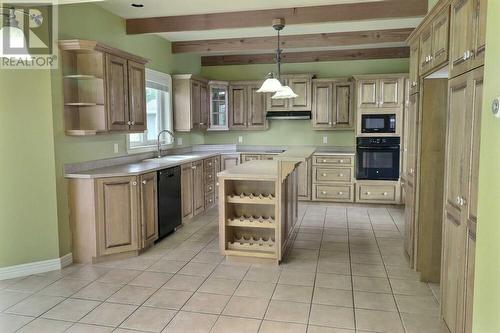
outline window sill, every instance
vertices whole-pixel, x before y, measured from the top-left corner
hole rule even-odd
[[[127,148],[127,153],[132,154],[148,152],[157,151],[157,146],[155,145],[150,145],[146,146],[128,147]],[[174,148],[174,144],[162,144],[160,148],[162,150],[164,150]]]

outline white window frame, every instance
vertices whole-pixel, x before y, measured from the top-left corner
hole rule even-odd
[[[167,129],[173,132],[173,106],[172,79],[171,75],[150,69],[146,68],[145,75],[146,84],[147,86],[147,81],[154,82],[168,87],[168,91],[170,96],[165,116],[160,114],[160,124],[162,124],[160,130]],[[136,153],[153,151],[157,150],[157,145],[156,140],[147,142],[144,145],[132,147],[131,145],[130,134],[126,136],[127,146],[127,151],[131,153]],[[162,138],[161,148],[164,149],[172,148],[175,143],[169,135],[163,135]],[[166,121],[163,117],[169,117]],[[168,129],[165,124],[169,124]],[[143,133],[146,135],[147,130]]]

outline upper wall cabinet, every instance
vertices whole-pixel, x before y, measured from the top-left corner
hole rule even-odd
[[[485,42],[486,12],[487,0],[454,0],[451,5],[450,42],[451,53],[450,58],[451,77],[454,77],[484,64]]]
[[[209,84],[210,107],[209,126],[209,130],[217,131],[229,129],[228,124],[228,105],[229,107],[228,97],[229,93],[228,89],[228,82],[216,81],[210,81]]]
[[[410,54],[409,77],[409,82],[410,94],[413,94],[419,91],[419,62],[420,46],[418,38],[410,43]]]
[[[372,111],[383,111],[389,109],[395,109],[403,107],[404,92],[404,77],[400,75],[387,75],[379,76],[360,76],[356,77],[357,85],[357,106],[359,110]]]
[[[447,6],[442,9],[422,31],[420,35],[420,51],[419,60],[420,64],[419,68],[420,74],[426,73],[444,64],[448,61],[449,28],[449,7]]]
[[[266,106],[266,111],[311,111],[312,103],[312,92],[311,87],[312,75],[306,74],[302,74],[298,75],[282,75],[281,79],[283,84],[288,86],[299,96],[292,99],[273,99],[270,97],[274,94],[268,94]]]
[[[190,74],[184,75],[173,75],[173,85],[174,125],[175,131],[184,132],[188,132],[194,129],[204,130],[208,128],[209,120],[209,99],[208,84],[206,80],[194,76]]]
[[[313,127],[318,130],[327,129],[353,129],[354,121],[354,110],[351,97],[353,88],[352,82],[348,80],[324,79],[315,79],[312,84],[313,88],[312,121]]]
[[[266,94],[256,92],[261,86],[262,82],[258,81],[242,81],[240,82],[231,82],[229,89],[229,130],[263,130],[268,128],[268,122],[266,118]]]
[[[94,135],[98,133],[113,132],[143,132],[146,128],[145,73],[145,67],[146,59],[107,46],[94,41],[80,40],[66,40],[58,42],[62,53],[62,63],[64,98],[64,116],[66,135]]]

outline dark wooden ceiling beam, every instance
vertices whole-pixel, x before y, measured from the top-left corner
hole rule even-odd
[[[320,62],[329,61],[354,60],[384,59],[403,58],[409,58],[409,47],[390,47],[388,48],[354,49],[346,50],[317,51],[307,52],[287,52],[282,55],[282,63],[288,63]],[[275,54],[248,54],[246,55],[235,55],[205,56],[201,57],[202,66],[242,65],[257,64],[270,64],[275,63]]]
[[[412,28],[403,28],[401,29],[373,30],[369,31],[356,31],[298,35],[282,36],[280,42],[281,47],[286,49],[316,47],[348,46],[357,45],[363,45],[383,43],[405,42],[414,29]],[[199,53],[222,52],[247,51],[268,51],[276,49],[277,38],[274,36],[262,37],[240,38],[205,40],[172,42],[172,53]]]
[[[126,19],[126,28],[127,34],[157,33],[164,32],[196,31],[237,28],[271,26],[272,19],[279,18],[284,18],[287,25],[296,24],[316,23],[342,21],[350,21],[380,19],[409,17],[424,16],[427,12],[428,0],[386,0],[382,1],[303,7],[245,11],[219,13],[173,16],[130,19]]]

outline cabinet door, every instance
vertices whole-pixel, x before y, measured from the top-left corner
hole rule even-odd
[[[476,10],[474,24],[474,39],[473,44],[474,54],[473,67],[475,68],[483,65],[486,46],[486,27],[487,5],[487,0],[476,0]]]
[[[239,164],[240,162],[240,155],[221,155],[221,169],[224,170],[228,169]]]
[[[406,155],[406,168],[405,172],[407,181],[412,182],[410,183],[415,184],[416,164],[416,156],[418,149],[418,130],[419,108],[419,94],[415,94],[410,96],[409,104],[406,115],[408,124],[408,133],[407,137],[408,139]]]
[[[132,61],[128,61],[129,106],[130,120],[131,121],[130,130],[136,132],[141,132],[145,131],[147,127],[146,106],[146,99],[145,94],[146,90],[145,85],[145,68],[143,64],[137,63]]]
[[[107,100],[108,122],[109,131],[128,131],[130,118],[129,115],[128,76],[127,60],[123,58],[109,54],[106,54],[106,84]]]
[[[192,162],[193,166],[193,212],[194,216],[198,215],[204,211],[205,200],[204,179],[203,165],[203,161]]]
[[[464,286],[466,239],[467,228],[463,218],[463,205],[461,201],[463,190],[465,186],[464,181],[463,154],[465,142],[466,122],[469,105],[469,81],[466,74],[450,80],[449,87],[448,118],[446,148],[445,195],[443,228],[442,289],[442,312],[443,318],[452,333],[463,332]]]
[[[274,99],[270,98],[275,94],[273,93],[268,93],[266,99],[266,110],[267,112],[272,111],[285,111],[289,110],[289,99]],[[288,85],[288,83],[286,79],[282,79],[283,86],[284,85]]]
[[[249,101],[247,112],[248,112],[247,117],[248,120],[247,125],[248,129],[266,129],[268,124],[266,118],[266,94],[256,92],[261,87],[253,85],[248,86],[248,103]]]
[[[419,91],[419,58],[420,52],[419,45],[419,41],[418,39],[410,44],[410,64],[409,71],[410,89],[410,93],[414,93]]]
[[[334,128],[352,128],[354,115],[351,98],[350,99],[352,87],[350,83],[338,83],[334,84],[334,95],[333,116],[332,123]]]
[[[193,216],[193,177],[192,164],[188,163],[181,166],[181,185],[182,207],[182,218],[185,219],[189,218]]]
[[[476,238],[475,227],[469,229],[467,243],[467,249],[466,260],[467,262],[466,267],[465,300],[465,333],[472,333],[473,306],[474,286],[475,260]]]
[[[450,29],[450,64],[451,78],[466,72],[469,68],[469,63],[467,55],[467,51],[471,51],[473,46],[473,34],[474,28],[473,21],[475,9],[475,0],[453,0],[451,6]]]
[[[218,202],[219,194],[219,183],[217,175],[221,170],[221,156],[217,156],[214,158],[215,168],[215,192],[215,200],[216,204]]]
[[[405,188],[405,231],[404,246],[407,253],[410,259],[410,267],[412,267],[414,262],[415,226],[414,227],[415,209],[415,199],[414,186],[410,183],[406,182],[404,186]]]
[[[200,83],[200,120],[198,128],[202,129],[206,129],[208,128],[209,116],[209,104],[208,85],[205,83]]]
[[[449,10],[447,6],[444,11],[437,17],[433,20],[432,25],[432,67],[435,68],[448,61],[449,30]]]
[[[399,78],[385,78],[379,80],[380,88],[380,98],[379,107],[384,108],[394,108],[401,107],[403,102],[403,81]]]
[[[236,86],[231,86],[229,90],[229,101],[230,105],[229,110],[229,121],[230,119],[229,128],[232,129],[246,129],[247,125],[247,87],[243,85]]]
[[[141,227],[142,235],[141,239],[143,248],[154,243],[154,241],[158,239],[158,212],[157,205],[158,201],[157,194],[157,176],[156,172],[150,172],[152,173],[145,174],[140,177],[140,195]]]
[[[291,77],[287,80],[288,86],[299,96],[289,100],[288,109],[292,111],[310,111],[312,103],[311,92],[312,91],[311,84],[311,78],[308,76],[299,76],[295,77]]]
[[[298,175],[298,200],[311,200],[311,161],[310,159],[304,162],[299,165],[297,169]]]
[[[358,107],[363,109],[370,108],[378,108],[379,100],[379,89],[378,80],[374,79],[375,80],[358,80]]]
[[[432,27],[428,27],[427,29],[423,30],[420,36],[420,63],[419,70],[420,74],[426,73],[431,67],[432,61]]]
[[[98,256],[102,256],[117,253],[136,250],[139,250],[138,203],[138,186],[136,177],[116,177],[97,180],[97,200],[98,230],[97,234]]]
[[[314,128],[320,129],[324,128],[328,129],[332,127],[332,123],[333,91],[333,84],[330,82],[315,81],[313,84],[313,95],[314,93],[312,112],[312,123]]]
[[[198,128],[200,127],[201,115],[201,87],[200,82],[192,80],[191,83],[191,100],[190,104],[191,110],[192,128]]]

